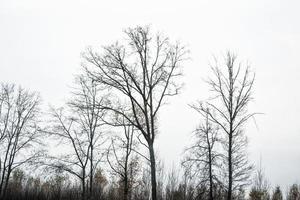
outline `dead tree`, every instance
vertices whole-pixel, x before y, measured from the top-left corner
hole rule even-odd
[[[108,86],[109,91],[118,97],[116,101],[111,100],[111,105],[104,107],[107,110],[114,114],[122,116],[142,134],[146,142],[149,153],[149,158],[151,166],[152,200],[157,200],[157,191],[154,142],[157,134],[157,130],[158,126],[156,121],[161,106],[166,103],[167,97],[174,96],[178,94],[181,85],[176,82],[181,73],[179,68],[187,52],[179,43],[174,45],[169,42],[169,39],[160,35],[152,36],[149,31],[149,27],[137,27],[132,29],[127,29],[125,32],[128,39],[128,43],[123,45],[117,43],[103,48],[103,52],[99,54],[89,49],[84,55],[85,61],[84,67],[92,79],[102,85]]]
[[[107,159],[108,163],[114,174],[116,174],[119,179],[121,184],[121,188],[123,192],[123,200],[131,200],[131,194],[137,175],[136,171],[138,170],[138,158],[136,153],[138,153],[137,148],[137,144],[134,139],[134,127],[124,123],[122,128],[123,136],[116,135],[116,136],[112,138],[112,141],[107,153]]]
[[[1,84],[0,93],[0,199],[4,199],[7,190],[8,184],[11,174],[14,170],[22,165],[35,162],[40,157],[42,153],[36,145],[40,145],[40,137],[38,125],[39,120],[38,119],[40,111],[39,109],[40,99],[38,94],[30,92],[21,88],[16,89],[15,84]]]
[[[223,156],[225,165],[224,168],[224,175],[227,180],[225,185],[227,192],[227,200],[231,200],[233,197],[233,192],[239,189],[248,183],[249,178],[252,167],[248,161],[246,152],[247,140],[243,133],[244,131],[243,126],[249,119],[255,115],[255,113],[248,113],[247,108],[249,103],[252,99],[252,88],[255,75],[250,72],[249,66],[248,65],[244,71],[241,63],[236,63],[236,56],[228,52],[224,63],[219,64],[217,59],[214,67],[212,65],[213,78],[209,79],[208,81],[213,97],[205,103],[201,102],[194,108],[204,116],[208,116],[209,121],[220,127],[220,129],[224,134],[222,142],[225,152]]]
[[[192,146],[186,149],[187,155],[182,164],[185,165],[190,165],[190,169],[194,169],[192,173],[199,176],[199,185],[208,183],[209,187],[209,199],[212,200],[214,199],[214,188],[218,183],[218,179],[217,174],[219,162],[220,154],[216,149],[219,141],[218,134],[218,128],[212,124],[209,120],[208,115],[206,115],[205,122],[198,127],[194,132],[195,137],[194,142]],[[191,106],[197,110],[198,107]]]
[[[101,108],[101,106],[105,100],[105,98],[100,96],[100,91],[96,84],[91,80],[83,76],[79,76],[77,81],[79,86],[73,93],[72,100],[68,102],[66,109],[52,109],[52,125],[47,132],[56,137],[60,140],[71,146],[72,151],[61,156],[54,156],[50,157],[54,162],[48,163],[47,165],[64,170],[79,178],[81,180],[82,188],[82,199],[93,199],[93,179],[95,170],[103,155],[100,151],[98,151],[100,145],[105,141],[104,136],[104,131],[99,129],[103,124],[101,119],[103,118],[105,114]],[[89,185],[85,184],[89,176]]]

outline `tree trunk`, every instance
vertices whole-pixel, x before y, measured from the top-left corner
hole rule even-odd
[[[90,182],[89,195],[89,199],[92,200],[93,198],[93,144],[91,144],[91,153],[90,157],[91,155],[90,160]]]
[[[123,200],[128,200],[129,185],[128,180],[128,158],[129,160],[128,156],[129,157],[128,151],[128,147],[127,145],[126,154],[125,165],[124,176],[125,174],[124,179],[124,191],[123,196],[124,194]]]
[[[209,188],[210,186],[209,191],[209,199],[212,200],[213,200],[213,184],[212,169],[212,159],[211,150],[209,146],[209,185],[210,183]]]
[[[152,195],[152,200],[157,200],[157,191],[156,174],[155,156],[154,152],[153,143],[149,143],[149,149],[150,159],[151,175],[151,179]]]
[[[228,158],[228,191],[227,200],[231,200],[232,198],[232,184],[233,180],[232,179],[232,135],[229,135],[229,141]]]
[[[11,166],[9,166],[7,172],[8,170],[6,177],[5,176],[4,187],[2,193],[1,200],[3,198],[4,199],[5,198],[8,186],[8,184],[10,176],[12,169],[11,171]]]
[[[129,192],[128,187],[129,189],[128,184],[128,179],[126,175],[125,174],[124,187],[124,191],[123,196],[124,194],[123,200],[128,200],[128,190]]]
[[[2,196],[3,191],[2,187],[3,183],[2,185],[3,177],[1,177],[2,181],[1,179],[0,188],[0,199],[3,199],[1,198]]]
[[[85,174],[83,171],[82,185],[82,191],[81,196],[81,200],[85,200],[86,194],[85,177],[84,179],[85,175]]]

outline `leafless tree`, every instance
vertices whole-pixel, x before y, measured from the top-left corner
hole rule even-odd
[[[187,155],[182,164],[185,165],[191,165],[190,169],[194,168],[193,172],[200,177],[200,184],[208,183],[209,187],[209,199],[212,200],[214,199],[213,194],[214,193],[213,189],[217,182],[218,182],[217,173],[219,163],[220,153],[216,150],[217,142],[219,142],[218,130],[217,127],[212,124],[209,120],[208,115],[206,115],[205,122],[198,127],[194,132],[195,139],[193,145],[185,150]],[[191,106],[193,107],[191,108],[198,109],[198,107]]]
[[[60,142],[60,144],[64,143],[70,147],[69,153],[66,147],[64,152],[59,155],[48,156],[48,159],[43,164],[52,168],[67,172],[73,175],[79,179],[81,183],[81,198],[82,200],[86,199],[86,187],[87,176],[88,170],[87,170],[90,151],[90,147],[86,138],[86,135],[81,132],[82,130],[79,124],[79,120],[76,116],[72,115],[65,114],[65,110],[61,108],[59,109],[52,109],[52,118],[53,116],[51,131],[47,132],[56,137]]]
[[[249,65],[244,71],[242,63],[237,63],[236,56],[228,52],[223,63],[220,64],[216,58],[215,66],[212,66],[213,77],[207,81],[213,95],[211,99],[205,103],[201,102],[196,106],[193,107],[204,116],[208,116],[209,121],[220,127],[225,136],[223,138],[223,145],[225,152],[223,156],[226,165],[224,170],[226,179],[227,200],[231,200],[233,197],[233,192],[246,184],[249,179],[250,173],[252,166],[249,164],[246,153],[247,139],[244,134],[243,126],[249,119],[255,115],[255,113],[248,113],[247,108],[249,103],[252,99],[252,88],[255,75],[251,73]]]
[[[122,45],[117,43],[103,48],[103,52],[99,54],[90,49],[84,54],[85,62],[84,66],[91,78],[100,84],[108,87],[111,92],[119,97],[117,102],[112,101],[110,106],[104,108],[115,114],[123,117],[142,134],[146,142],[149,153],[149,158],[151,166],[152,199],[157,200],[157,187],[154,143],[157,133],[157,122],[158,113],[162,105],[166,103],[167,97],[177,95],[181,86],[177,81],[178,77],[181,76],[180,67],[182,62],[185,58],[187,52],[184,47],[179,44],[172,45],[168,38],[158,34],[154,36],[151,35],[148,27],[137,27],[132,29],[130,28],[125,31],[129,43]]]
[[[40,113],[39,107],[40,101],[39,95],[28,91],[20,87],[17,89],[14,84],[1,84],[0,93],[0,199],[4,198],[7,190],[8,184],[11,174],[14,170],[22,165],[35,162],[37,158],[41,157],[42,152],[38,150],[40,148],[34,148],[41,143],[38,124],[39,122],[38,118]]]
[[[82,76],[80,76],[77,81],[79,86],[73,93],[73,98],[67,105],[66,109],[61,108],[59,109],[52,109],[52,124],[49,131],[47,132],[56,137],[61,141],[71,146],[72,151],[61,156],[49,157],[53,161],[50,163],[45,163],[50,166],[61,169],[74,175],[80,179],[82,184],[82,199],[93,198],[93,178],[95,170],[102,156],[101,152],[97,151],[99,147],[106,140],[102,138],[104,133],[100,128],[102,124],[103,126],[102,119],[106,113],[101,108],[101,106],[105,100],[105,98],[100,96],[100,92],[98,87],[93,81]],[[89,188],[86,183],[89,176]]]
[[[102,105],[105,105],[106,100],[107,96],[105,94],[101,93],[101,89],[95,82],[84,75],[82,75],[77,77],[77,82],[79,86],[73,93],[73,97],[69,104],[73,111],[78,115],[80,122],[82,130],[85,134],[87,138],[89,148],[90,148],[88,157],[89,159],[89,199],[93,199],[93,178],[98,164],[101,160],[102,154],[99,148],[106,140],[104,137],[104,129],[103,127],[105,123],[103,121],[106,113],[105,110],[101,109]]]
[[[135,131],[133,126],[128,125],[127,126],[125,122],[122,128],[123,136],[117,135],[112,138],[112,141],[107,153],[107,159],[108,163],[114,174],[118,176],[121,184],[121,188],[123,192],[123,200],[131,200],[131,193],[133,188],[136,181],[138,166],[139,163],[137,153],[140,154],[137,150],[137,144],[134,139],[134,131]]]

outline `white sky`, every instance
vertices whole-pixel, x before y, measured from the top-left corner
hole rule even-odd
[[[99,46],[109,44],[124,37],[122,30],[128,27],[151,24],[153,29],[161,31],[172,39],[179,40],[188,45],[191,51],[191,59],[184,67],[185,79],[185,89],[181,95],[172,99],[167,107],[163,108],[160,119],[160,133],[157,144],[161,156],[168,166],[179,162],[184,147],[189,141],[192,131],[197,125],[198,116],[186,105],[198,99],[203,100],[208,97],[207,88],[202,79],[207,77],[209,69],[208,64],[213,54],[219,55],[227,50],[231,50],[238,54],[240,58],[250,62],[256,73],[256,81],[254,91],[254,99],[249,110],[266,113],[256,118],[258,129],[251,120],[246,132],[250,139],[249,150],[252,161],[257,163],[261,157],[268,177],[272,184],[279,184],[284,187],[295,182],[300,182],[300,125],[299,121],[300,101],[300,94],[299,90],[300,82],[299,58],[300,48],[300,24],[299,1],[257,0],[246,1],[238,0],[217,1],[211,0],[199,1],[177,1],[173,0],[159,1],[101,1],[25,0],[0,0],[0,81],[20,84],[24,87],[40,92],[45,104],[58,104],[68,97],[73,80],[73,75],[79,72],[81,59],[79,54],[88,46]]]

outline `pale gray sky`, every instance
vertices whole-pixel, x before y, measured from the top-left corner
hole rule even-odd
[[[255,100],[250,107],[251,111],[265,112],[265,114],[256,118],[258,128],[250,121],[246,132],[250,139],[249,148],[251,160],[258,163],[261,155],[266,173],[272,184],[280,184],[284,188],[289,184],[300,181],[300,125],[299,121],[300,101],[300,61],[299,57],[300,49],[300,2],[289,0],[254,0],[248,1],[240,0],[216,1],[212,0],[184,1],[167,0],[147,1],[115,1],[35,0],[0,0],[0,81],[20,84],[24,87],[41,92],[45,104],[58,104],[68,97],[73,80],[73,75],[79,72],[81,59],[79,54],[88,46],[99,46],[109,44],[124,37],[121,30],[131,26],[152,24],[152,29],[161,31],[172,39],[179,40],[188,45],[191,51],[191,59],[184,67],[185,79],[185,89],[181,95],[170,100],[170,104],[161,111],[160,132],[157,144],[161,156],[169,166],[179,162],[183,148],[189,141],[191,132],[197,125],[198,116],[186,105],[198,99],[203,100],[208,97],[207,88],[202,79],[207,77],[209,69],[208,64],[213,54],[219,55],[227,50],[231,50],[238,54],[241,59],[250,62],[257,75],[254,91]]]

